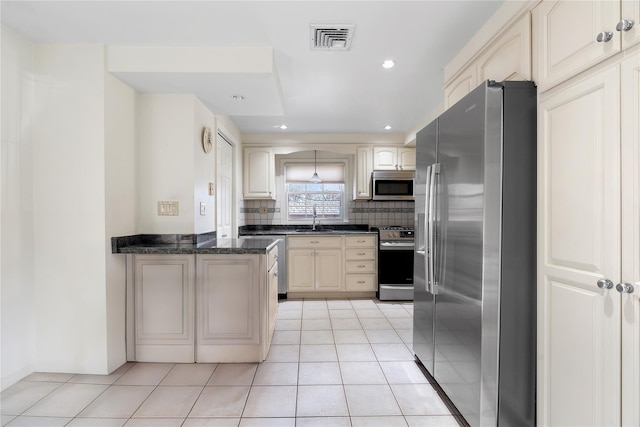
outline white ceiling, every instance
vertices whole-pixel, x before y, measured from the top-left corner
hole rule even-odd
[[[269,70],[225,70],[221,64],[177,70],[112,70],[117,76],[140,92],[177,93],[194,93],[216,114],[230,116],[243,133],[405,133],[442,103],[443,68],[501,5],[502,1],[451,0],[445,1],[107,1],[49,1],[39,2],[2,0],[1,23],[37,43],[102,43],[112,47],[133,46],[151,48],[168,47],[184,49],[224,48],[240,57],[255,48],[273,48]],[[356,24],[351,49],[347,51],[310,51],[310,24]],[[380,64],[389,57],[398,63],[393,69],[383,69]],[[243,95],[245,100],[237,103],[232,95]],[[286,131],[273,127],[283,123],[289,127]],[[393,126],[388,132],[383,129],[386,124]]]

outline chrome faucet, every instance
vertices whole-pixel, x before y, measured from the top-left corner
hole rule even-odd
[[[316,231],[316,225],[317,215],[316,206],[313,206],[313,216],[312,231]]]

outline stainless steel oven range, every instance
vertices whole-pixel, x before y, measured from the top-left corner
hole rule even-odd
[[[390,227],[375,227],[371,229],[379,233],[378,260],[378,290],[377,295],[380,300],[413,300],[413,274],[414,252],[414,227],[388,226]]]

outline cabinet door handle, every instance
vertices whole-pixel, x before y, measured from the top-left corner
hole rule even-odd
[[[598,288],[603,289],[609,289],[613,288],[614,285],[612,281],[608,279],[601,279],[597,281],[597,284]]]
[[[616,285],[616,289],[619,293],[623,294],[624,293],[633,293],[634,291],[634,286],[628,283],[620,283]]]
[[[610,31],[604,31],[600,33],[599,33],[596,38],[597,42],[609,42],[613,37],[613,33]]]
[[[616,30],[620,32],[621,31],[628,31],[632,29],[634,25],[634,21],[632,20],[622,19],[616,26]]]

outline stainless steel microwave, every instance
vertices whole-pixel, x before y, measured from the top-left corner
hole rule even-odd
[[[399,171],[381,170],[372,172],[373,200],[385,200],[389,201],[414,200],[414,171]]]

